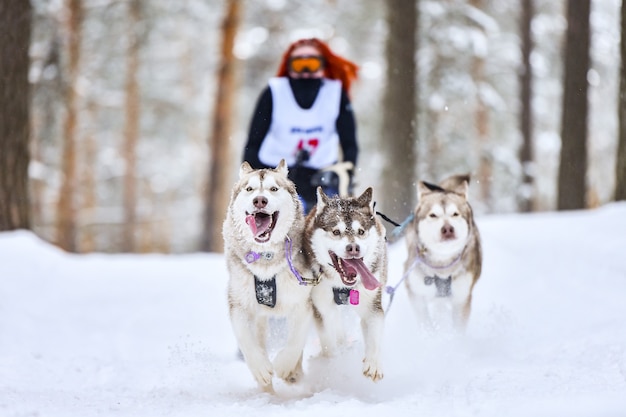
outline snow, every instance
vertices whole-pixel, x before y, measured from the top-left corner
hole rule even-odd
[[[0,233],[0,416],[308,416],[551,416],[625,416],[626,408],[626,203],[614,203],[592,211],[486,216],[476,219],[482,235],[484,254],[483,275],[474,290],[473,312],[466,336],[426,335],[418,330],[404,290],[400,288],[386,319],[384,350],[385,380],[375,384],[360,375],[362,345],[357,327],[350,328],[353,345],[334,358],[318,358],[314,331],[305,350],[305,379],[294,387],[275,381],[276,395],[259,392],[245,364],[239,360],[228,317],[225,294],[227,275],[222,254],[157,255],[69,255],[23,231]],[[406,252],[401,242],[390,247],[389,285],[399,281]]]

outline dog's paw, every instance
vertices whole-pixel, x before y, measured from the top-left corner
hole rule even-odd
[[[297,368],[292,370],[288,372],[284,372],[278,373],[276,374],[286,382],[290,384],[296,383],[302,378],[303,374],[303,372],[301,368]]]
[[[382,369],[377,359],[376,361],[366,357],[363,361],[364,365],[363,366],[363,375],[371,379],[376,382],[382,379],[384,375],[383,374]]]
[[[271,362],[265,358],[260,358],[256,360],[249,361],[249,367],[255,379],[261,388],[265,391],[273,392],[272,384],[272,380],[274,372]]]
[[[278,377],[284,380],[288,383],[295,383],[299,381],[303,374],[302,366],[300,358],[302,356],[294,354],[287,349],[285,349],[278,353],[274,361],[274,369]]]

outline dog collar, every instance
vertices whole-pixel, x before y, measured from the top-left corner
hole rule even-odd
[[[304,286],[311,285],[318,285],[321,279],[323,271],[322,271],[321,266],[319,272],[316,276],[313,270],[313,278],[309,278],[303,277],[295,267],[292,261],[292,242],[288,235],[285,239],[285,254],[287,262],[292,273],[298,280],[300,285]]]
[[[267,260],[271,260],[274,256],[274,252],[260,252],[250,251],[246,253],[245,258],[246,262],[250,264],[255,262],[261,259]]]
[[[387,311],[389,310],[396,290],[405,280],[410,274],[412,270],[420,264],[423,264],[433,270],[445,270],[453,267],[461,260],[466,248],[464,248],[460,255],[449,264],[444,266],[435,266],[428,263],[420,254],[420,250],[418,248],[416,255],[412,264],[405,272],[398,283],[394,286],[387,286],[385,289],[386,293],[390,295],[390,299]],[[425,285],[431,285],[433,282],[434,277],[427,277],[425,279]],[[440,285],[438,281],[434,281],[436,283],[438,291],[438,297],[440,292],[439,285]],[[445,281],[444,279],[434,276],[440,280]],[[445,296],[449,296],[451,294],[447,293]],[[449,286],[451,282],[451,275],[450,278]]]
[[[419,249],[417,250],[416,259],[417,262],[422,264],[433,270],[445,270],[451,268],[461,261],[463,255],[465,251],[465,247],[458,256],[450,263],[446,265],[442,266],[437,266],[433,265],[426,261],[425,257],[421,256],[421,252]]]

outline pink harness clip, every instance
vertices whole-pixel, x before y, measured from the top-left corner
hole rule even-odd
[[[358,305],[359,303],[359,291],[357,290],[351,289],[349,293],[349,301],[351,305]]]

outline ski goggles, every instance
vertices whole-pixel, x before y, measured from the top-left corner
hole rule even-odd
[[[316,72],[323,68],[324,64],[323,56],[300,56],[296,57],[291,57],[289,60],[289,69],[297,73],[306,73],[304,72],[312,73]]]

